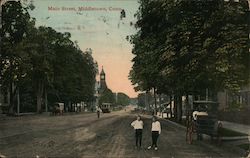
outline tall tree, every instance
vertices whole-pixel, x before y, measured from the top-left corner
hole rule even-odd
[[[194,94],[204,89],[208,88],[216,93],[217,91],[225,88],[236,90],[248,82],[249,73],[249,69],[248,34],[248,6],[246,0],[242,0],[238,2],[231,1],[227,2],[223,0],[201,1],[190,1],[183,0],[177,1],[173,0],[163,1],[140,0],[140,6],[136,15],[138,19],[136,25],[138,32],[129,39],[134,46],[132,52],[135,56],[133,60],[134,64],[130,73],[130,77],[137,90],[145,90],[153,88],[160,93],[174,94],[178,97],[189,94]]]
[[[89,50],[85,52],[81,51],[76,42],[72,42],[70,33],[60,33],[49,27],[42,26],[37,28],[35,26],[35,20],[31,19],[26,8],[22,6],[20,2],[7,2],[3,7],[1,37],[1,78],[1,84],[11,93],[10,108],[10,113],[13,113],[15,93],[17,92],[18,87],[22,86],[21,92],[29,93],[26,99],[20,99],[23,100],[30,100],[30,97],[36,101],[36,106],[37,112],[41,112],[44,110],[43,105],[45,105],[47,111],[47,100],[51,103],[60,101],[61,102],[74,102],[74,103],[82,101],[88,102],[92,101],[94,97],[95,77],[97,72],[96,68],[96,64]],[[36,98],[34,98],[33,93],[35,93]]]
[[[24,62],[26,56],[18,50],[18,46],[21,41],[27,37],[28,31],[30,27],[34,27],[34,20],[30,18],[30,16],[26,8],[22,6],[20,1],[16,2],[17,1],[10,1],[5,3],[2,7],[2,26],[0,31],[1,33],[1,54],[0,52],[1,60],[0,65],[1,71],[1,83],[10,93],[10,105],[9,112],[12,113],[14,112],[14,100],[18,83],[18,82],[24,75],[21,67]]]
[[[118,92],[120,93],[117,93],[117,100],[116,104],[119,105],[125,106],[129,105],[130,101],[129,95],[128,97],[125,93]]]

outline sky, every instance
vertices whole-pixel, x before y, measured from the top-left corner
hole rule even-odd
[[[134,16],[139,6],[137,0],[32,0],[35,7],[34,11],[30,11],[30,15],[36,19],[36,25],[39,26],[43,25],[44,26],[51,27],[60,32],[71,32],[71,41],[77,41],[80,48],[84,51],[88,48],[92,49],[94,59],[98,62],[99,70],[100,72],[103,65],[106,76],[106,81],[109,88],[114,92],[123,92],[132,97],[136,97],[137,95],[132,86],[128,76],[132,66],[132,62],[133,54],[131,53],[132,49],[132,45],[126,40],[126,36],[134,34],[137,30],[129,24],[137,22]],[[127,17],[120,19],[120,13],[123,8]],[[30,0],[23,0],[23,3],[30,2]]]

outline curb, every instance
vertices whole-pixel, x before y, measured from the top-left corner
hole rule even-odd
[[[250,140],[250,136],[236,136],[234,137],[221,137],[222,140],[239,140],[246,139]]]
[[[186,130],[186,126],[184,126],[173,121],[167,120],[169,119],[162,118],[159,116],[155,116],[158,118],[168,122],[173,125],[179,128]]]

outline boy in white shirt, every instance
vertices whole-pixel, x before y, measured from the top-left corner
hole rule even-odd
[[[138,147],[138,143],[141,149],[142,134],[143,125],[143,121],[142,121],[140,116],[138,114],[137,119],[138,120],[133,121],[131,124],[131,125],[135,130],[136,144],[137,149]]]
[[[158,138],[161,133],[161,126],[159,121],[157,121],[155,115],[152,119],[152,130],[151,128],[152,136],[152,145],[147,148],[150,149],[153,147],[155,147],[155,150],[158,150],[157,143]]]

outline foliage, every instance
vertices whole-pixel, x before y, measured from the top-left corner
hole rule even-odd
[[[144,93],[140,93],[139,95],[138,93],[138,106],[142,107],[146,107],[145,98],[146,95]]]
[[[129,38],[134,47],[132,52],[135,56],[133,60],[133,66],[129,76],[136,90],[146,91],[153,88],[157,89],[158,93],[175,94],[192,94],[201,89],[208,88],[213,91],[217,91],[223,89],[237,90],[248,82],[249,78],[248,25],[248,5],[246,0],[242,0],[238,3],[233,1],[225,2],[224,0],[196,1],[190,1],[182,0],[178,1],[172,0],[162,1],[140,0],[140,8],[136,15],[138,19],[136,25],[138,32]]]
[[[3,26],[1,30],[1,35],[2,39],[1,46],[1,83],[6,89],[12,93],[11,99],[13,104],[16,97],[15,89],[13,93],[11,89],[21,88],[21,101],[31,106],[27,109],[34,109],[34,101],[36,101],[36,105],[37,112],[43,111],[43,105],[45,105],[47,101],[47,95],[49,95],[48,102],[52,104],[55,102],[67,102],[76,103],[82,101],[89,102],[94,99],[94,94],[95,78],[97,71],[97,64],[94,60],[90,51],[82,52],[76,42],[72,42],[70,33],[61,33],[56,31],[52,28],[43,26],[35,27],[35,20],[30,18],[27,8],[23,7],[20,2],[16,2],[15,1],[4,3],[2,17]],[[13,112],[13,109],[9,112]]]
[[[5,90],[9,88],[10,96],[10,112],[13,112],[14,102],[14,95],[16,95],[16,91],[19,81],[26,75],[24,71],[27,67],[26,60],[27,55],[19,51],[19,44],[26,38],[29,33],[29,28],[34,27],[34,19],[31,19],[26,8],[22,7],[21,2],[7,2],[2,6],[2,16],[1,14],[2,22],[2,26],[0,31],[1,39],[0,68],[0,74],[1,84]]]
[[[174,109],[176,118],[181,122],[182,109],[181,96],[186,95],[198,95],[199,92],[207,89],[215,95],[217,91],[227,89],[231,91],[236,91],[249,82],[249,32],[248,5],[247,0],[240,0],[239,2],[219,0],[205,0],[201,1],[181,0],[151,1],[153,0],[139,0],[140,6],[136,15],[137,19],[136,27],[138,32],[130,37],[130,41],[133,45],[132,53],[134,54],[132,70],[130,71],[129,78],[137,91],[148,91],[154,89],[154,93],[163,94],[174,95],[175,104]]]
[[[110,89],[106,88],[101,95],[99,99],[99,105],[101,105],[103,103],[109,103],[114,104],[115,102],[115,98],[114,94]]]
[[[117,94],[117,100],[116,104],[119,105],[126,106],[130,104],[130,100],[129,96],[128,96],[124,93],[120,93],[122,92],[118,93]]]

